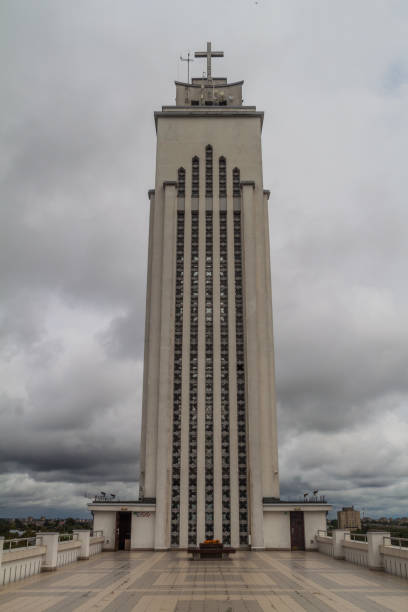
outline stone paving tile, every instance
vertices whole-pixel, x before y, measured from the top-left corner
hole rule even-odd
[[[120,594],[112,603],[107,606],[103,608],[104,612],[114,612],[118,611],[123,612],[132,612],[135,608],[138,603],[143,597],[143,593],[138,591],[128,591]]]
[[[48,610],[57,602],[61,601],[62,598],[52,594],[48,594],[37,598],[34,600],[29,596],[16,598],[13,600],[3,604],[0,603],[0,608],[1,612],[20,612],[23,610],[37,611]]]
[[[283,612],[321,611],[356,612],[408,612],[408,581],[382,573],[374,573],[362,568],[313,553],[266,552],[239,552],[229,561],[209,560],[194,562],[183,552],[104,553],[96,558],[67,566],[52,574],[42,574],[0,589],[0,612],[43,612],[84,612],[89,611],[126,612]]]

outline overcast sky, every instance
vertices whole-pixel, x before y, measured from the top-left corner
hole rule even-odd
[[[103,490],[132,498],[137,497],[148,223],[147,189],[154,187],[155,141],[153,111],[174,102],[174,79],[186,79],[186,65],[179,62],[180,53],[205,49],[207,39],[226,56],[213,62],[213,75],[244,81],[244,101],[265,111],[263,138],[264,187],[270,189],[270,227],[282,497],[294,497],[318,487],[335,506],[353,504],[370,516],[408,515],[408,298],[407,281],[408,3],[404,0],[280,0],[188,1],[88,0],[2,0],[0,7],[1,112],[0,117],[0,515],[84,514],[87,495]],[[202,75],[204,60],[193,62],[192,75]]]

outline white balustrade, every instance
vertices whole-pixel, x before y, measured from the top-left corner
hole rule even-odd
[[[0,586],[18,581],[43,571],[54,571],[58,568],[81,559],[86,559],[101,552],[104,541],[103,531],[96,532],[90,538],[90,530],[77,530],[72,534],[63,534],[48,532],[43,532],[32,538],[19,538],[7,540],[0,536]]]

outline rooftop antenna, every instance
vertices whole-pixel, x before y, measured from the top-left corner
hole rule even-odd
[[[190,84],[190,80],[189,73],[190,67],[189,69],[190,62],[195,61],[191,58],[190,57],[190,51],[188,51],[187,58],[182,58],[184,57],[180,56],[180,60],[183,61],[187,62],[188,78],[187,82]]]

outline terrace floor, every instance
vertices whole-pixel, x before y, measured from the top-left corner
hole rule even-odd
[[[88,561],[77,562],[60,569],[54,573],[44,573],[0,589],[0,612],[66,611],[175,612],[253,612],[280,611],[284,612],[331,611],[408,612],[408,581],[400,578],[358,567],[343,561],[338,561],[314,552],[266,552],[238,552],[228,561],[215,560],[191,561],[186,552],[131,552],[103,553]]]

